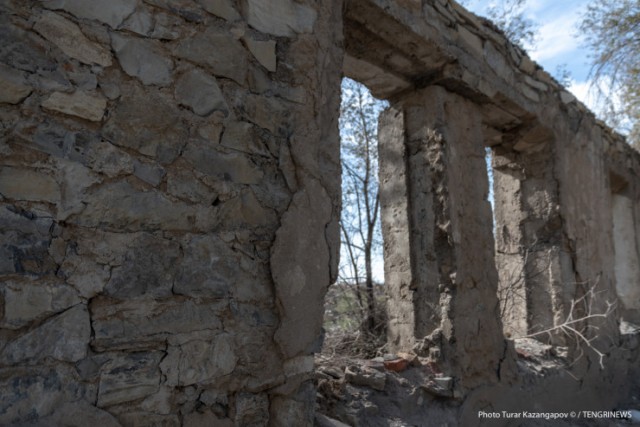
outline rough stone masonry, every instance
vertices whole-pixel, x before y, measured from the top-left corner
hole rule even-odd
[[[449,0],[145,0],[0,0],[0,425],[203,426],[312,426],[314,414],[313,355],[322,345],[323,294],[336,277],[339,244],[340,184],[338,117],[342,73],[361,81],[393,106],[381,119],[381,177],[387,282],[390,298],[390,345],[398,350],[420,348],[440,360],[455,380],[456,397],[468,396],[471,409],[510,384],[513,353],[503,334],[527,331],[562,320],[573,297],[597,284],[607,299],[619,302],[615,316],[600,325],[612,340],[608,369],[626,373],[628,359],[618,355],[617,321],[639,322],[640,274],[638,270],[640,157],[491,25]],[[483,147],[493,146],[496,201],[496,257],[494,248]],[[517,298],[506,302],[498,297],[514,268],[522,275]],[[615,398],[616,375],[591,390],[589,396]],[[599,376],[593,364],[585,369],[587,379]]]

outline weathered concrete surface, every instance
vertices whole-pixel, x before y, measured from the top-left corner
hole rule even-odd
[[[627,148],[581,104],[521,50],[505,41],[491,24],[449,1],[423,3],[408,1],[366,0],[349,3],[345,14],[346,74],[369,85],[374,93],[401,105],[423,87],[440,86],[472,102],[482,117],[475,133],[468,126],[465,138],[477,138],[476,132],[484,135],[477,143],[493,147],[497,202],[497,262],[500,269],[500,294],[512,294],[500,304],[506,332],[513,337],[552,328],[548,340],[569,346],[577,358],[586,345],[568,337],[557,328],[567,320],[598,314],[581,326],[591,339],[596,328],[599,332],[598,349],[610,355],[605,365],[611,380],[605,393],[610,400],[624,391],[620,373],[627,371],[627,361],[612,344],[619,337],[616,325],[621,314],[610,310],[611,305],[621,306],[615,291],[613,225],[610,198],[617,184],[610,176],[613,170],[630,184],[627,195],[637,198],[638,154]],[[423,349],[435,348],[438,355],[438,341],[418,328],[429,329],[439,314],[433,311],[448,304],[437,304],[433,294],[418,298],[421,283],[433,284],[429,241],[437,240],[430,233],[411,230],[416,217],[427,226],[433,219],[422,212],[434,198],[425,188],[425,176],[410,174],[410,167],[419,168],[422,162],[409,151],[392,148],[387,153],[402,153],[391,158],[400,175],[410,178],[393,180],[381,165],[382,194],[394,195],[386,206],[407,206],[407,217],[398,221],[392,208],[382,214],[391,247],[399,242],[396,255],[407,253],[407,241],[415,242],[408,267],[406,254],[403,263],[393,262],[385,268],[392,296],[390,346],[407,345],[423,337]],[[591,366],[584,356],[573,372],[588,382],[596,379],[599,356],[594,356]],[[423,121],[417,113],[418,119],[400,118],[397,125],[407,131],[411,123]],[[408,238],[389,226],[404,222]],[[437,252],[447,252],[448,242],[436,246]],[[402,307],[412,303],[414,311],[409,315]],[[633,207],[636,230],[638,205]],[[388,131],[400,138],[403,130]],[[627,241],[639,240],[636,231]],[[406,113],[395,107],[395,117]],[[446,129],[446,119],[437,124]],[[411,205],[413,199],[422,205]]]
[[[388,142],[405,155],[401,157],[406,169],[406,176],[399,174],[395,186],[388,171],[399,162],[386,164],[394,157],[380,159],[383,207],[403,202],[408,205],[408,209],[383,210],[383,230],[387,254],[393,258],[401,255],[401,251],[409,251],[410,283],[403,282],[398,274],[408,270],[401,264],[391,264],[387,268],[392,319],[400,317],[395,311],[410,310],[414,317],[404,324],[389,323],[392,350],[407,350],[406,345],[416,342],[418,350],[434,357],[447,373],[455,377],[457,392],[463,392],[484,384],[495,382],[507,347],[503,340],[498,310],[497,286],[498,280],[493,256],[492,217],[487,197],[488,191],[480,117],[472,103],[439,87],[431,87],[407,98],[386,113],[381,132],[381,148]],[[388,120],[394,109],[402,109],[405,120]],[[407,243],[391,247],[390,242]],[[405,193],[401,189],[403,184],[408,187]]]
[[[612,199],[613,234],[615,257],[615,267],[616,289],[624,310],[629,310],[636,311],[640,309],[640,289],[637,285],[640,281],[640,264],[636,242],[636,227],[633,216],[633,203],[631,199],[623,195],[613,194]]]
[[[498,245],[529,278],[521,292],[525,299],[511,319],[513,334],[539,323],[553,327],[565,318],[572,302],[592,289],[603,293],[590,307],[600,312],[628,292],[616,270],[615,243],[611,194],[620,194],[636,203],[625,208],[626,249],[640,246],[639,157],[594,119],[577,100],[486,21],[471,14],[452,1],[378,0],[308,0],[179,0],[41,0],[5,0],[0,6],[0,331],[0,425],[62,425],[80,420],[89,425],[312,425],[313,417],[312,353],[322,344],[322,301],[327,286],[336,278],[339,252],[340,170],[338,131],[339,85],[342,67],[395,105],[382,120],[381,170],[388,278],[391,283],[391,345],[399,348],[419,346],[456,377],[459,391],[477,390],[500,379],[504,387],[513,358],[501,335],[490,216],[487,203],[483,144],[509,160],[498,164],[504,211]],[[592,341],[606,352],[606,382],[599,382],[599,359],[592,354],[571,369],[584,382],[580,392],[614,399],[625,390],[620,375],[629,365],[618,349],[617,315],[630,321],[638,317],[635,306],[617,304],[620,310],[604,320],[593,320],[607,339]],[[523,246],[541,243],[525,260]],[[521,211],[511,216],[504,213],[516,205]]]
[[[408,181],[406,161],[407,156],[404,129],[404,115],[402,110],[391,107],[382,113],[379,122],[379,168],[381,224],[384,241],[384,261],[386,291],[389,296],[387,309],[388,319],[388,341],[393,349],[411,349],[415,343],[415,311],[412,284],[411,243],[409,237],[409,213]]]
[[[550,140],[544,140],[526,152],[503,146],[495,147],[492,152],[492,162],[494,177],[496,232],[496,261],[500,276],[499,295],[506,336],[516,338],[551,328],[565,321],[571,301],[566,298],[575,291],[568,288],[575,283],[568,244],[564,239],[559,204],[558,185],[554,175]],[[516,148],[522,140],[522,134],[518,133],[508,136]],[[553,338],[557,344],[564,344],[563,337],[557,333],[539,339]]]

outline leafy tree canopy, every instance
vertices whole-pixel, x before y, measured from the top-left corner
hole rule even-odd
[[[640,149],[640,0],[594,0],[588,6],[580,27],[586,45],[591,52],[592,66],[591,74],[596,86],[607,107],[606,117],[612,124],[629,133],[629,142]]]

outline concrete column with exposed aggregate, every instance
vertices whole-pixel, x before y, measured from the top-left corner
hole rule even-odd
[[[390,325],[391,346],[397,350],[411,350],[401,346],[416,342],[419,351],[429,351],[456,379],[459,393],[497,380],[506,350],[498,311],[497,288],[498,279],[493,254],[492,216],[487,197],[488,190],[480,112],[475,104],[434,85],[396,103],[381,122],[380,152],[395,151],[394,163],[388,163],[388,158],[381,157],[381,183],[383,206],[409,206],[408,211],[383,209],[382,217],[386,256],[404,259],[403,263],[390,262],[385,268],[386,282],[390,289],[390,315],[393,320],[401,317],[408,306],[414,313],[409,322]],[[394,165],[400,167],[395,176],[391,174]],[[387,119],[390,114],[395,114],[395,120]]]

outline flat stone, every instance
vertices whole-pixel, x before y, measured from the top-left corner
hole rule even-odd
[[[500,77],[504,79],[508,82],[511,82],[513,79],[513,72],[511,64],[508,63],[506,58],[503,53],[498,50],[491,42],[484,42],[484,56],[487,63],[496,73]]]
[[[531,75],[535,72],[536,68],[536,66],[535,62],[531,60],[528,56],[523,56],[519,66],[519,69],[528,74]]]
[[[545,92],[546,92],[549,88],[546,84],[542,82],[532,78],[532,77],[525,75],[524,78],[525,82],[530,86],[540,91]]]
[[[203,32],[199,33],[188,39],[180,41],[176,46],[173,53],[180,58],[189,60],[204,67],[210,68],[214,75],[230,78],[240,84],[245,84],[247,72],[247,52],[240,42],[227,32],[217,28],[209,27]],[[233,57],[233,61],[228,59]]]
[[[172,79],[173,61],[162,53],[160,49],[160,45],[154,41],[124,36],[114,33],[112,36],[112,45],[119,62],[123,69],[128,75],[139,78],[146,85],[154,85],[165,86],[171,83]]]
[[[261,394],[239,393],[237,396],[236,404],[235,425],[258,425],[263,423],[269,419],[269,400],[266,394]]]
[[[164,355],[164,352],[139,352],[118,356],[104,365],[101,369],[99,391],[97,405],[102,408],[135,400],[151,395],[158,391],[160,382],[160,375],[159,364]]]
[[[187,26],[184,24],[184,20],[172,13],[163,13],[162,12],[154,14],[154,25],[153,30],[149,35],[150,37],[161,40],[170,40],[183,39],[194,34],[192,30],[185,31]],[[176,10],[175,6],[167,5],[169,10]],[[191,13],[185,9],[181,10],[187,14]],[[176,4],[172,0],[171,5]],[[192,2],[189,6],[193,6]]]
[[[538,93],[534,90],[524,86],[521,86],[520,89],[525,96],[531,100],[536,102],[540,102],[540,97]]]
[[[187,106],[200,116],[206,116],[215,111],[220,111],[227,117],[229,113],[229,109],[214,77],[200,70],[193,70],[184,74],[178,79],[175,90],[175,96],[179,103]]]
[[[444,397],[448,398],[453,397],[454,394],[452,388],[446,388],[434,380],[430,380],[423,384],[421,387],[423,390],[432,395],[439,397]],[[451,385],[443,380],[444,381],[445,385]]]
[[[248,24],[257,30],[272,35],[289,37],[297,33],[311,33],[317,18],[317,12],[310,7],[291,0],[274,0],[269,2],[265,2],[261,0],[247,0],[246,5],[246,17]]]
[[[186,21],[191,25],[194,23],[202,23],[204,19],[201,8],[197,5],[196,5],[194,0],[143,0],[147,3],[159,8],[166,10],[178,18],[183,22]],[[183,23],[182,26],[186,26]]]
[[[19,71],[4,65],[5,64],[0,64],[0,103],[17,104],[31,94],[32,90],[22,75],[22,72]]]
[[[204,205],[210,205],[217,199],[217,194],[215,191],[204,184],[190,171],[185,170],[181,170],[176,172],[169,172],[167,176],[167,192],[172,196],[194,203],[200,203]]]
[[[70,81],[79,89],[83,91],[89,91],[97,89],[97,76],[88,70],[81,70],[77,72],[69,72],[68,75]]]
[[[131,299],[116,303],[99,297],[94,299],[91,307],[93,327],[95,334],[92,346],[101,351],[108,350],[126,349],[165,348],[167,337],[183,334],[188,334],[194,331],[207,331],[212,334],[220,330],[222,326],[220,319],[221,313],[225,308],[225,303],[197,303],[191,300],[179,299],[164,301],[156,301],[150,298],[138,299]]]
[[[234,250],[230,244],[213,235],[201,236],[195,235],[184,239],[181,243],[183,256],[173,288],[173,293],[195,297],[224,298],[232,296],[238,301],[261,301],[270,297],[269,289],[261,284],[268,280],[268,272],[265,264],[258,261],[248,261],[241,251]]]
[[[214,209],[210,206],[193,205],[168,199],[162,192],[154,189],[147,191],[134,188],[126,180],[107,184],[91,189],[84,199],[86,206],[83,211],[66,219],[71,223],[92,227],[113,227],[121,230],[138,231],[143,230],[150,231],[159,229],[188,231],[199,230],[208,230],[217,223],[217,219],[212,215]]]
[[[173,388],[163,385],[162,384],[157,392],[145,398],[143,402],[140,404],[140,408],[148,412],[166,415],[172,413]]]
[[[5,166],[0,169],[0,194],[7,198],[17,200],[40,201],[55,203],[59,203],[61,198],[60,187],[54,178],[44,173],[33,170],[16,168]]]
[[[15,208],[6,204],[0,208],[0,274],[9,274],[18,273],[30,275],[40,275],[54,272],[57,267],[55,262],[48,253],[52,243],[51,229],[53,222],[51,217],[37,212]],[[7,291],[15,285],[15,289],[20,288],[19,282],[4,279],[2,283],[6,286]],[[0,304],[0,312],[4,305]],[[30,283],[28,278],[25,283]],[[0,289],[4,289],[1,284]]]
[[[50,357],[60,361],[73,362],[80,360],[86,356],[91,333],[89,314],[85,305],[79,304],[52,318],[39,327],[9,343],[0,354],[0,359],[4,363],[11,365],[18,363],[32,361],[39,361],[45,358]]]
[[[178,155],[182,146],[188,137],[188,129],[180,117],[180,112],[172,98],[156,92],[157,91],[147,92],[136,85],[125,88],[123,96],[115,106],[111,109],[110,118],[106,123],[104,129],[104,137],[115,145],[133,149],[145,155],[156,159],[164,165],[173,162]],[[162,134],[162,139],[155,137]]]
[[[114,177],[125,174],[129,174],[133,172],[133,166],[134,162],[131,156],[126,152],[103,140],[99,140],[90,146],[86,153],[86,164],[94,171],[105,175],[109,177]]]
[[[250,154],[255,154],[265,156],[269,156],[268,150],[257,135],[256,128],[252,123],[240,121],[234,121],[226,124],[221,140],[220,144],[225,147],[235,150]]]
[[[234,7],[231,0],[196,0],[206,11],[212,14],[220,17],[228,21],[235,21],[241,19],[240,15]]]
[[[144,36],[148,35],[154,28],[153,16],[148,9],[142,9],[137,11],[130,16],[129,17],[122,26],[123,28]]]
[[[110,265],[99,264],[86,256],[70,255],[65,258],[60,270],[63,273],[67,276],[67,280],[79,293],[83,298],[90,299],[102,292],[110,276]]]
[[[251,278],[245,277],[236,277],[238,264],[240,260],[238,255],[233,253],[226,243],[214,236],[198,236],[183,244],[184,250],[184,261],[176,280],[174,288],[174,293],[192,296],[204,296],[218,298],[227,297],[234,283]]]
[[[161,182],[166,173],[165,169],[158,165],[154,163],[147,162],[143,162],[136,160],[133,165],[133,171],[134,175],[144,181],[153,186],[158,186]]]
[[[76,291],[68,285],[51,283],[20,283],[7,281],[0,290],[4,301],[4,316],[0,322],[0,327],[11,329],[17,329],[25,326],[35,320],[45,318],[79,303],[81,301]]]
[[[63,197],[62,202],[58,206],[56,217],[59,220],[64,220],[74,214],[81,213],[85,206],[84,201],[87,189],[97,183],[101,182],[101,178],[81,163],[64,159],[54,159],[55,168],[60,171],[58,174],[61,185]]]
[[[256,184],[260,182],[264,174],[249,158],[240,153],[221,153],[203,146],[201,142],[194,141],[189,143],[182,156],[192,164],[198,171],[224,181],[229,181],[241,184]]]
[[[458,26],[458,34],[461,41],[471,48],[471,54],[475,53],[480,57],[484,57],[483,44],[482,39],[473,33],[463,26]]]
[[[59,92],[55,92],[41,104],[43,108],[82,118],[88,120],[97,122],[101,121],[104,115],[107,103],[103,97],[97,95],[89,94],[81,91],[77,91],[71,94]]]
[[[384,390],[386,383],[386,374],[372,370],[368,371],[362,370],[356,366],[349,366],[345,371],[345,380],[353,384],[368,387],[380,391]]]
[[[453,378],[451,377],[436,377],[432,380],[441,387],[446,390],[453,390]]]
[[[246,98],[242,100],[243,107],[247,114],[247,119],[262,128],[267,130],[276,135],[285,135],[289,126],[290,114],[289,115],[290,108],[295,108],[280,99],[264,96],[249,94]]]
[[[198,339],[186,342],[178,346],[170,346],[166,356],[161,365],[162,373],[166,376],[168,385],[179,386],[185,386],[198,383],[213,383],[221,377],[231,374],[235,369],[238,359],[235,353],[232,335],[224,333],[206,340]]]
[[[273,210],[263,206],[251,189],[247,188],[242,191],[240,195],[224,202],[221,206],[219,213],[220,219],[227,224],[238,228],[257,227],[263,226],[266,227],[272,226],[278,223],[278,219],[275,215]],[[238,290],[244,288],[239,287]]]
[[[244,37],[243,39],[246,45],[249,50],[262,66],[271,72],[275,72],[277,68],[276,47],[276,42],[272,40],[266,41],[255,40],[250,37]]]
[[[100,0],[42,0],[44,7],[56,10],[63,10],[68,12],[79,18],[99,21],[107,24],[114,29],[119,27],[126,18],[133,13],[138,3],[138,0],[110,0],[107,2]]]
[[[410,82],[395,75],[389,73],[385,70],[371,63],[354,57],[348,54],[345,54],[343,65],[344,72],[346,76],[363,83],[370,89],[373,95],[379,98],[386,98],[390,97],[394,94],[405,90],[411,86]]]
[[[343,370],[337,367],[325,366],[323,366],[319,368],[319,372],[320,372],[329,376],[333,378],[334,379],[338,379],[342,378],[344,374]]]
[[[221,123],[213,122],[215,123],[206,123],[198,128],[197,135],[209,141],[212,145],[218,143],[220,139],[221,134],[224,127]]]
[[[148,233],[142,233],[127,246],[123,262],[118,266],[112,268],[110,278],[104,290],[105,294],[122,299],[131,298],[143,295],[157,297],[164,297],[171,296],[176,273],[175,266],[180,256],[180,248],[177,242],[161,238]]]
[[[86,38],[78,26],[72,22],[53,12],[44,12],[40,19],[36,22],[34,29],[46,39],[52,42],[68,56],[86,64],[98,64],[102,66],[107,67],[111,65],[112,61],[110,53],[107,49],[93,42]]]

